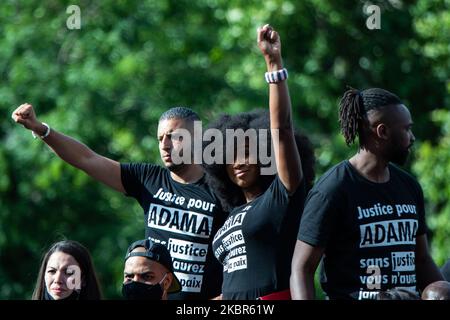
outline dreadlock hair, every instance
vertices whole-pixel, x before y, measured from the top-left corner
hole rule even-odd
[[[224,142],[221,150],[223,157],[222,164],[204,164],[206,175],[206,180],[219,199],[224,210],[229,211],[235,207],[246,203],[246,200],[240,187],[233,183],[228,176],[226,169],[226,152],[225,147],[227,144],[225,140],[227,129],[241,129],[245,131],[249,129],[266,129],[268,133],[266,141],[261,141],[258,134],[258,148],[263,144],[268,145],[268,157],[271,150],[270,122],[269,113],[263,109],[258,109],[248,112],[240,113],[235,115],[221,114],[218,119],[208,125],[208,129],[218,129],[224,138]],[[314,181],[315,173],[314,169],[315,159],[313,148],[311,143],[307,136],[294,131],[296,143],[301,160],[303,176],[308,191],[312,186]],[[266,190],[270,185],[275,177],[275,175],[261,175],[258,182],[261,186],[262,190]]]
[[[349,87],[349,90],[346,91],[340,101],[339,106],[339,120],[342,133],[348,146],[352,144],[358,135],[361,144],[364,144],[363,129],[363,123],[366,119],[367,112],[374,109],[380,109],[389,105],[400,104],[402,103],[396,95],[386,90],[379,88],[371,88],[362,91]]]
[[[192,109],[185,107],[174,107],[166,111],[160,116],[159,121],[160,122],[164,120],[174,119],[178,119],[192,121],[197,121],[201,120],[197,113],[192,110]]]

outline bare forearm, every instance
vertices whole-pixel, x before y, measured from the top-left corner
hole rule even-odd
[[[310,300],[315,298],[314,275],[320,261],[323,255],[324,249],[323,247],[314,246],[297,239],[292,260],[290,284],[292,298],[299,300]]]
[[[428,285],[433,282],[445,280],[441,273],[439,269],[430,256],[428,256],[423,259],[416,262],[416,270],[418,289],[422,290]]]
[[[278,174],[282,182],[289,192],[294,192],[300,183],[302,175],[300,158],[295,140],[291,115],[291,104],[288,89],[287,80],[270,84],[270,97],[269,101],[270,107],[270,122]],[[278,61],[271,61],[266,58],[268,71],[276,71],[282,69],[281,57]]]
[[[429,252],[427,239],[426,234],[422,234],[416,238],[416,245],[415,260],[417,281],[417,285],[420,290],[422,290],[429,284],[436,281],[444,280],[442,275],[439,269],[434,262]]]
[[[43,140],[61,159],[70,164],[80,169],[87,170],[83,165],[87,160],[95,155],[95,154],[92,150],[82,143],[70,137],[58,132],[52,128],[49,135],[45,138]],[[41,135],[46,131],[46,127],[41,124],[34,130],[37,134]]]
[[[291,102],[287,85],[286,80],[276,83],[270,84],[269,87],[270,93],[269,104],[270,110],[271,128],[274,129],[288,130],[292,130],[291,106]],[[283,64],[281,58],[274,60],[270,60],[266,58],[267,69],[269,72],[274,71],[280,70],[283,68]]]
[[[291,276],[290,282],[291,294],[293,300],[311,300],[315,299],[314,274],[308,273],[304,271],[294,272]]]

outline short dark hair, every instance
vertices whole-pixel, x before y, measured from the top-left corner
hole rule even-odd
[[[48,261],[51,255],[56,252],[62,252],[70,255],[77,261],[80,266],[83,282],[79,296],[79,300],[98,300],[102,298],[101,290],[92,261],[89,251],[80,243],[72,240],[63,240],[53,244],[47,252],[43,256],[35,288],[32,296],[32,300],[44,300],[45,292],[45,273]]]
[[[347,145],[351,145],[358,135],[361,141],[363,122],[368,111],[381,108],[390,105],[402,104],[401,100],[394,94],[384,89],[378,88],[372,88],[361,91],[350,87],[350,89],[345,92],[339,103],[339,119],[341,130]]]
[[[174,107],[166,111],[160,116],[159,121],[167,120],[172,119],[179,119],[191,121],[197,121],[201,120],[197,113],[192,110],[192,109],[185,107]]]
[[[428,286],[426,286],[422,293],[422,300],[450,300],[450,282],[444,280],[441,280],[430,283]]]
[[[220,130],[224,138],[223,149],[227,145],[226,140],[226,129],[241,129],[245,131],[249,129],[266,129],[268,132],[267,141],[263,142],[259,141],[260,138],[258,134],[258,145],[264,143],[268,146],[271,146],[270,125],[270,121],[269,112],[264,109],[258,109],[248,112],[244,112],[233,115],[223,114],[216,120],[208,125],[208,129],[212,128]],[[223,164],[204,164],[205,171],[207,172],[206,178],[208,183],[212,188],[219,199],[225,211],[229,211],[233,208],[245,203],[244,195],[240,187],[233,183],[228,176],[226,169],[225,159],[222,160]],[[308,191],[311,188],[314,181],[315,173],[314,167],[315,163],[315,159],[313,147],[308,137],[295,131],[294,133],[297,147],[301,160],[303,174]],[[275,176],[276,175],[265,175],[260,177],[261,186],[264,191],[269,187]],[[227,156],[225,148],[221,153],[223,157]]]

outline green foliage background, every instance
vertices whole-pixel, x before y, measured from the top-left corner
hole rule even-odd
[[[356,150],[346,147],[338,129],[337,103],[347,84],[357,88],[382,87],[397,93],[411,110],[415,122],[416,150],[408,167],[422,183],[426,198],[433,256],[440,266],[450,255],[450,114],[449,110],[450,14],[448,0],[372,1],[381,7],[381,30],[366,29],[366,1],[274,0],[256,1],[219,0],[71,1],[3,0],[0,5],[0,113],[4,119],[0,124],[0,299],[30,299],[42,254],[50,244],[63,236],[80,241],[90,249],[107,298],[119,298],[123,255],[129,242],[144,236],[142,211],[136,202],[106,188],[60,160],[38,140],[33,140],[30,133],[14,124],[9,115],[20,103],[29,102],[35,106],[40,119],[55,128],[82,141],[99,153],[119,161],[160,163],[156,138],[156,126],[159,115],[170,107],[180,105],[193,107],[206,121],[223,112],[235,113],[267,105],[267,87],[263,78],[265,64],[256,47],[256,28],[268,21],[277,28],[282,37],[284,61],[290,72],[289,83],[296,125],[309,134],[316,148],[318,175]],[[81,30],[68,30],[66,8],[73,3],[81,7]]]

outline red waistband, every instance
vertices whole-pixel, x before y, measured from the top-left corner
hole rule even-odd
[[[281,291],[277,292],[276,292],[263,296],[259,297],[258,300],[291,300],[290,290],[289,289]]]

